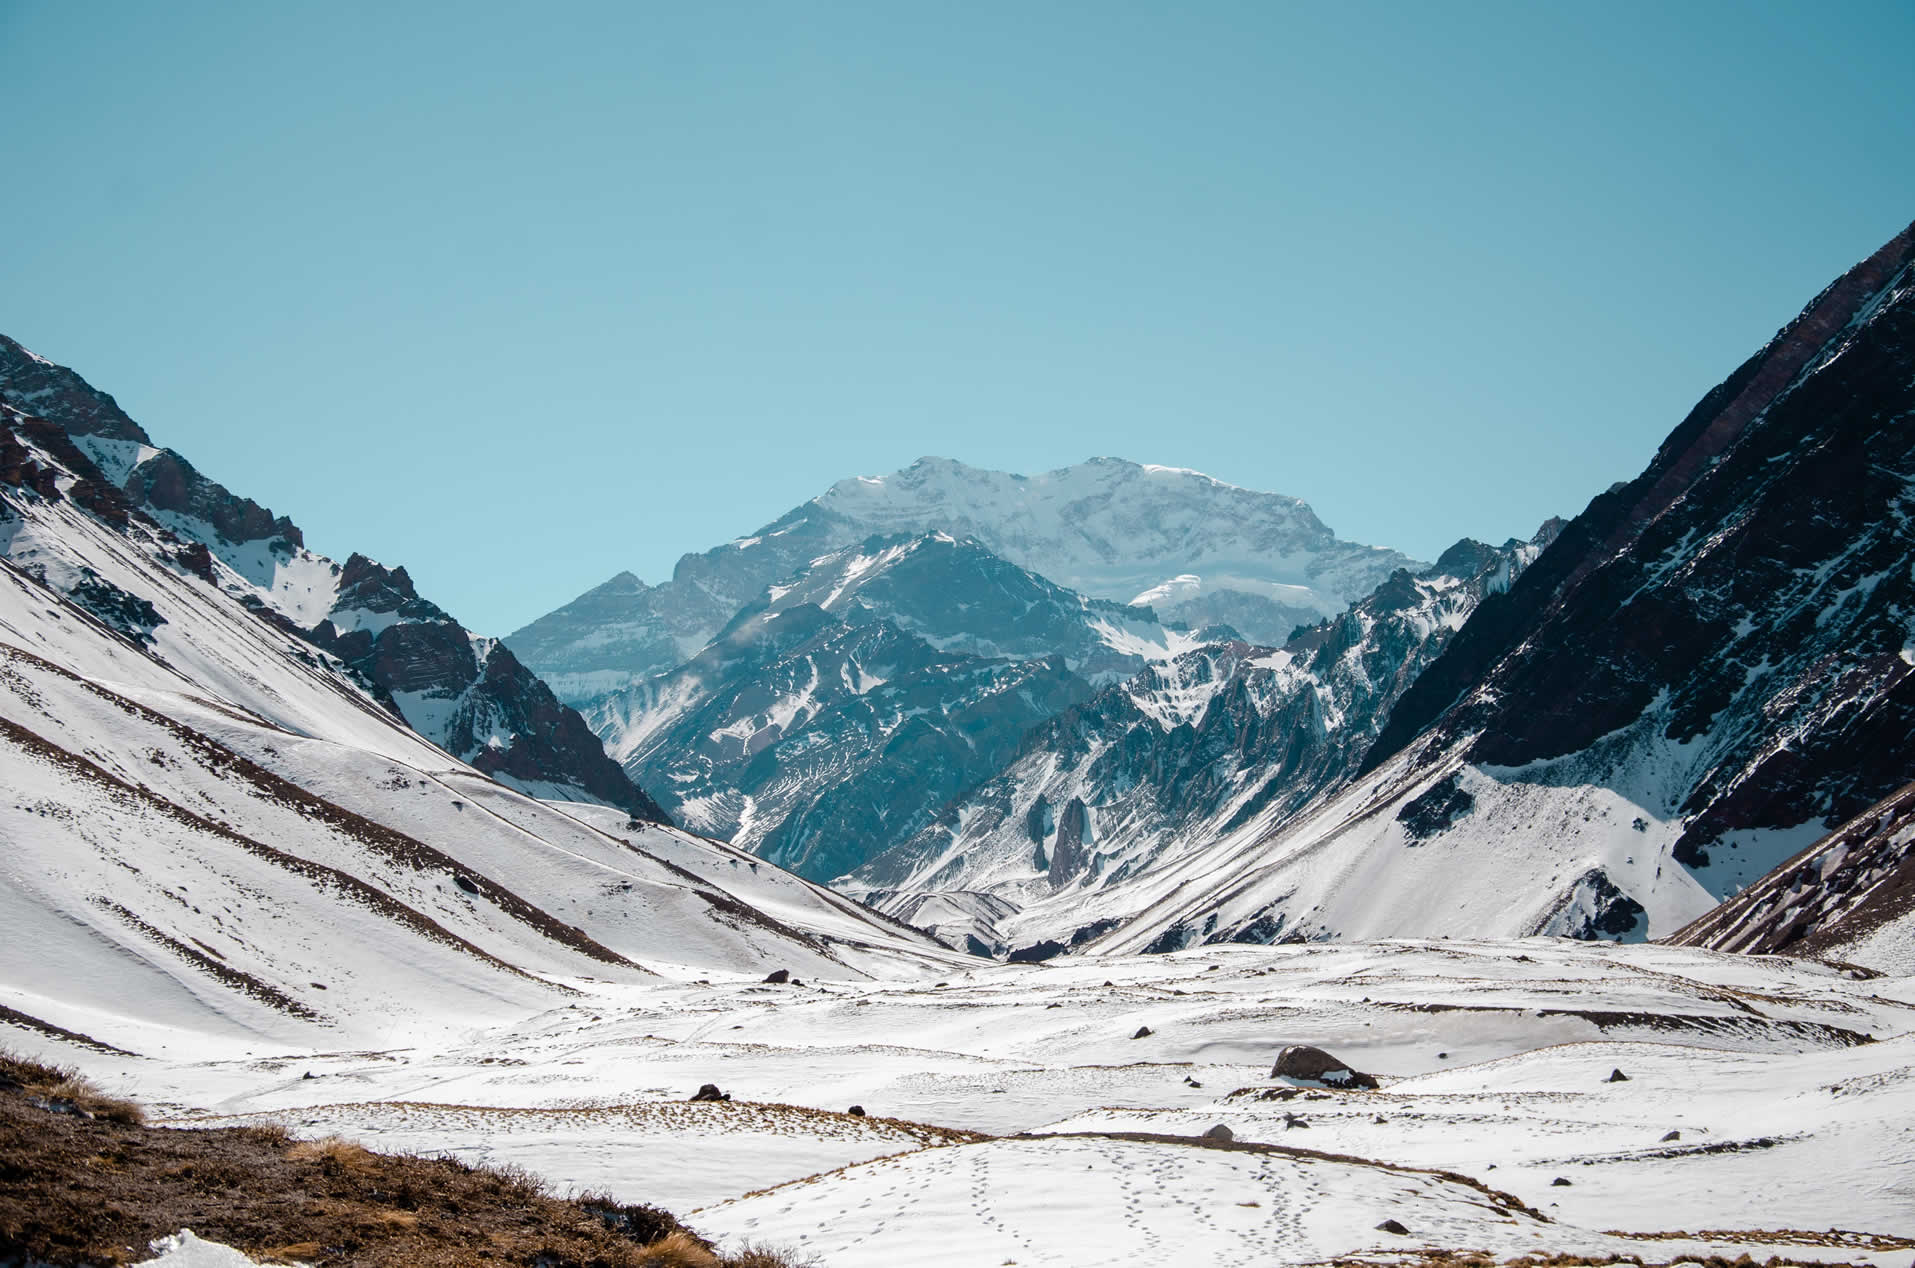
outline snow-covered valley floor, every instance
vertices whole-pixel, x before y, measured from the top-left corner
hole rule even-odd
[[[1867,977],[1813,962],[1535,939],[1500,943],[1440,942],[1209,948],[1168,956],[977,967],[918,982],[814,981],[779,986],[732,974],[638,985],[575,980],[579,1001],[520,1019],[393,1051],[301,1051],[168,1061],[81,1054],[51,1040],[6,1041],[79,1063],[110,1088],[138,1093],[164,1122],[193,1126],[274,1119],[307,1136],[344,1135],[373,1146],[520,1164],[565,1187],[668,1206],[711,1237],[795,1246],[829,1265],[1273,1264],[1412,1255],[1423,1249],[1634,1255],[1655,1263],[1710,1253],[1907,1265],[1915,1236],[1915,978]],[[1272,1059],[1288,1043],[1315,1043],[1382,1081],[1375,1091],[1339,1091],[1270,1078]],[[687,1103],[703,1083],[720,1085],[731,1102]],[[1195,1139],[1222,1123],[1235,1142]]]

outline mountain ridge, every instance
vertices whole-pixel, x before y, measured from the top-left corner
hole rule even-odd
[[[650,587],[626,571],[507,636],[505,641],[574,703],[672,668],[690,658],[742,608],[816,559],[874,536],[941,532],[975,540],[996,556],[1089,598],[1152,606],[1162,620],[1189,626],[1229,624],[1247,635],[1280,642],[1294,626],[1334,614],[1400,566],[1425,566],[1397,552],[1341,541],[1297,498],[1245,489],[1193,471],[1101,458],[1033,476],[986,470],[943,458],[925,458],[889,476],[847,478],[754,532],[679,560],[669,581]]]
[[[664,813],[606,757],[577,713],[565,706],[497,640],[479,638],[417,594],[404,568],[388,569],[355,552],[343,566],[308,550],[296,524],[204,476],[182,455],[155,446],[144,429],[84,378],[0,334],[0,400],[7,403],[10,430],[35,437],[62,470],[53,483],[65,482],[93,511],[122,528],[137,513],[174,544],[180,564],[284,630],[332,654],[398,717],[456,756],[548,795],[576,795],[619,805],[637,818],[661,821]],[[55,581],[84,596],[98,581],[53,564]],[[49,560],[34,563],[46,576]]]
[[[1667,937],[1893,792],[1915,766],[1915,677],[1907,650],[1915,633],[1915,581],[1908,573],[1915,471],[1915,225],[1835,281],[1682,420],[1639,477],[1597,496],[1505,593],[1487,599],[1399,703],[1352,782],[1294,822],[1246,827],[1186,869],[1176,900],[1095,944],[1109,950],[1186,945],[1277,915],[1303,937],[1559,932],[1580,923],[1611,936]]]

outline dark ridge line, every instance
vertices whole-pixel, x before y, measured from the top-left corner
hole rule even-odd
[[[69,1030],[0,1003],[0,1023],[9,1024],[110,1055],[137,1057],[141,1055],[92,1038],[82,1033]]]
[[[222,983],[271,1007],[303,1020],[325,1023],[326,1017],[277,988],[179,941],[146,921],[122,905],[96,895],[91,899],[95,904],[117,916],[130,927],[159,943]]]
[[[1398,1011],[1418,1012],[1533,1013],[1538,1017],[1573,1017],[1588,1021],[1604,1032],[1614,1028],[1637,1028],[1658,1031],[1732,1031],[1758,1025],[1802,1038],[1829,1040],[1845,1048],[1876,1042],[1872,1035],[1827,1023],[1768,1017],[1745,1004],[1731,1001],[1742,1013],[1718,1015],[1562,1008],[1520,1008],[1491,1005],[1376,1001],[1375,1006]]]

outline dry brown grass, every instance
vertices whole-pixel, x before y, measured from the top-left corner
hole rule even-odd
[[[196,1130],[145,1127],[137,1106],[105,1096],[71,1072],[0,1054],[0,1263],[21,1260],[56,1265],[122,1265],[144,1258],[149,1242],[185,1227],[265,1260],[344,1268],[472,1268],[476,1265],[537,1265],[541,1268],[802,1268],[803,1262],[758,1248],[727,1259],[667,1211],[593,1195],[562,1199],[551,1195],[538,1177],[516,1166],[476,1167],[453,1158],[379,1153],[340,1137],[297,1142],[279,1125]]]
[[[0,1049],[0,1090],[17,1090],[55,1110],[89,1118],[136,1125],[144,1122],[144,1112],[136,1103],[107,1095],[72,1068],[45,1065]]]

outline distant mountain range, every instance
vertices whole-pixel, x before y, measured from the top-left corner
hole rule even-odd
[[[753,535],[681,561],[673,580],[654,589],[620,578],[511,637],[528,662],[567,685],[624,767],[686,820],[985,952],[1171,948],[1199,941],[1540,932],[1634,938],[1671,934],[1915,775],[1907,497],[1910,391],[1906,233],[1838,281],[1678,426],[1645,473],[1528,541],[1461,543],[1433,567],[1338,540],[1296,499],[1241,490],[1193,472],[1104,459],[1028,478],[927,458],[894,475],[846,480]]]
[[[15,915],[194,964],[187,927],[156,890],[109,871],[113,842],[84,826],[137,801],[147,808],[119,829],[166,839],[168,858],[299,845],[273,864],[389,913],[393,955],[445,936],[570,971],[667,936],[704,949],[685,963],[822,962],[946,955],[900,921],[973,953],[1027,959],[1204,945],[1408,936],[1644,938],[1915,965],[1915,338],[1915,228],[1839,279],[1683,419],[1641,474],[1524,540],[1457,543],[1432,565],[1338,539],[1300,502],[1178,469],[1102,459],[1028,478],[928,458],[889,476],[848,479],[753,534],[684,560],[659,587],[624,574],[500,642],[475,636],[417,592],[403,568],[314,554],[293,523],[207,479],[73,373],[0,338],[0,654],[9,768],[46,795],[14,806],[34,847],[91,859],[80,889],[42,892]],[[305,1008],[318,1007],[255,946],[240,973]],[[190,868],[242,909],[281,882]],[[807,912],[800,930],[754,904]],[[43,838],[37,810],[75,828]]]
[[[1296,498],[1238,488],[1193,471],[1102,458],[1032,477],[985,470],[947,459],[925,458],[890,476],[849,478],[748,536],[679,561],[671,580],[652,588],[626,572],[507,637],[507,645],[574,704],[672,669],[700,651],[740,611],[820,558],[875,538],[941,534],[971,540],[1001,559],[1089,598],[1151,608],[1157,619],[1191,628],[1223,624],[1258,642],[1281,642],[1295,626],[1336,614],[1400,567],[1424,567],[1397,552],[1342,541]]]
[[[843,887],[977,952],[999,954],[1044,943],[1078,944],[1136,914],[1158,896],[1146,878],[1247,823],[1290,816],[1354,773],[1396,701],[1487,596],[1507,589],[1561,527],[1551,521],[1532,540],[1493,547],[1465,540],[1418,576],[1402,569],[1338,617],[1299,630],[1280,648],[1256,647],[1239,640],[1202,645],[1108,687],[1027,735],[1016,760],[951,802],[916,836],[862,865]],[[933,910],[955,917],[948,922],[926,916]]]

